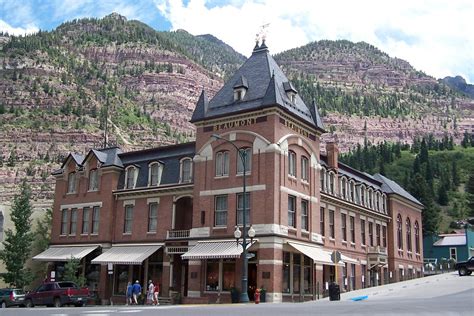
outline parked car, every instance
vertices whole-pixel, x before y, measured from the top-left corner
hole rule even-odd
[[[25,293],[22,289],[4,288],[5,289],[0,289],[0,306],[1,308],[5,308],[13,306],[24,306]]]
[[[59,307],[66,305],[84,306],[89,298],[89,290],[86,288],[79,288],[75,283],[67,281],[61,281],[59,282],[46,282],[41,285],[35,290],[26,294],[24,303],[26,307],[32,307],[36,305],[42,305]]]
[[[455,265],[455,269],[459,271],[458,272],[460,276],[471,275],[474,270],[474,256],[465,261],[456,263]]]

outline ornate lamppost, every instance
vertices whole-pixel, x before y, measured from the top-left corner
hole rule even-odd
[[[216,134],[211,135],[213,138],[222,140],[232,145],[236,150],[242,162],[243,168],[243,195],[242,199],[243,207],[243,228],[241,232],[237,225],[233,235],[236,239],[238,244],[241,244],[243,249],[242,258],[242,272],[241,289],[240,302],[244,303],[249,302],[248,291],[248,256],[247,247],[249,244],[247,240],[247,236],[251,238],[250,244],[252,243],[255,236],[255,230],[251,226],[247,232],[246,205],[246,172],[247,174],[246,157],[247,155],[245,150],[242,150],[235,145],[235,143]],[[240,238],[243,240],[240,242]]]

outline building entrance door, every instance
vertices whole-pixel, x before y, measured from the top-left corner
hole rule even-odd
[[[256,288],[257,288],[257,264],[255,263],[249,263],[248,268],[248,295],[250,300],[253,301]]]

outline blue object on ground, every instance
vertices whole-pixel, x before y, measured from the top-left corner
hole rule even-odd
[[[368,295],[364,295],[366,296],[361,296],[350,298],[350,300],[355,301],[359,301],[363,300],[368,299]]]

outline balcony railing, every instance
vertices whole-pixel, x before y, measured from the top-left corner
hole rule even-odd
[[[189,238],[190,234],[190,230],[168,230],[167,233],[167,239],[182,239]]]
[[[189,249],[189,247],[187,246],[171,246],[166,248],[166,253],[169,254],[181,254],[186,253]]]
[[[374,247],[368,247],[368,254],[372,254],[387,255],[387,249],[386,247],[376,246]]]

